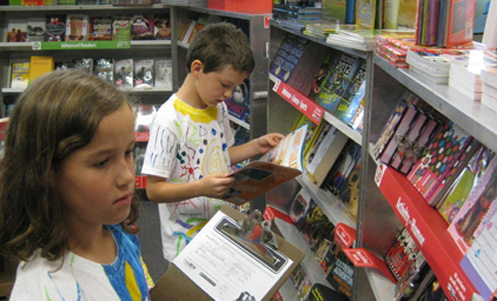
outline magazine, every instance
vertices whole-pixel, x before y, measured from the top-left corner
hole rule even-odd
[[[229,192],[225,195],[224,200],[238,205],[242,204],[255,198],[277,186],[282,184],[294,178],[302,173],[303,169],[303,148],[307,130],[307,125],[304,125],[289,134],[275,147],[258,160],[250,163],[233,173],[232,176],[236,179]]]

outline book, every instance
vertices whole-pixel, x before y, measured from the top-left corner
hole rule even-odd
[[[122,41],[129,41],[130,39],[131,27],[131,17],[129,16],[117,16],[113,18],[112,29],[112,38],[113,40]]]
[[[290,133],[276,146],[258,160],[250,163],[230,175],[236,179],[230,188],[230,190],[222,199],[237,205],[247,202],[279,185],[284,183],[303,173],[303,147],[306,135],[307,125]]]
[[[367,0],[356,0],[356,13],[355,18],[357,27],[360,28],[371,29],[375,28],[375,23],[376,5],[375,1]]]
[[[320,20],[321,18],[321,12],[297,12],[290,10],[274,7],[273,6],[272,12],[273,18],[277,20]]]
[[[460,164],[460,159],[468,159],[466,155],[460,158],[464,154],[471,149],[465,150],[469,146],[475,146],[471,143],[473,139],[466,131],[456,124],[451,121],[445,124],[443,130],[433,139],[428,147],[424,156],[420,158],[409,174],[407,178],[431,206],[435,206],[440,198],[440,194],[446,185],[450,186],[451,182],[446,180],[454,180],[455,176],[449,173],[456,162]]]
[[[487,218],[492,216],[496,209],[494,200],[497,198],[496,188],[497,174],[497,156],[494,156],[486,169],[477,182],[475,186],[471,191],[467,199],[448,228],[449,233],[459,249],[461,255],[464,255],[472,245],[474,241],[478,236],[481,231],[487,224]]]
[[[340,203],[343,204],[348,215],[355,221],[357,221],[358,208],[359,204],[359,187],[361,176],[361,162],[359,161],[354,168],[347,178],[346,181],[338,195]]]
[[[303,54],[308,44],[308,40],[304,39],[296,38],[291,36],[287,36],[282,42],[278,51],[270,66],[270,73],[277,77],[279,79],[286,83],[289,79],[293,72],[299,60]]]
[[[27,22],[27,26],[26,41],[30,42],[37,41],[44,41],[45,37],[45,18],[41,17],[29,17]]]
[[[154,15],[136,15],[131,18],[131,25],[130,38],[133,40],[152,40],[154,36]]]
[[[205,26],[207,21],[207,18],[205,17],[199,17],[196,21],[196,23],[193,29],[186,42],[188,44],[190,44],[193,39],[198,32],[202,30]]]
[[[125,59],[123,60],[116,60],[114,63],[114,82],[117,87],[123,89],[128,89],[133,87],[133,82],[134,66],[133,59]]]
[[[66,22],[65,41],[84,41],[88,40],[89,19],[88,15],[84,14],[68,14],[66,17]]]
[[[26,89],[29,83],[29,77],[30,63],[28,62],[13,62],[12,64],[11,79],[11,83],[10,87],[12,88],[19,89]]]
[[[342,98],[334,114],[336,116],[344,122],[344,123],[349,124],[360,106],[363,102],[365,98],[366,85],[366,81],[364,79],[350,101],[344,98]]]
[[[414,71],[418,74],[439,84],[446,83],[448,82],[450,67],[450,60],[446,56],[440,55],[443,53],[420,50],[413,50],[409,49],[406,56],[406,61],[409,65],[410,70]]]
[[[306,300],[313,301],[345,301],[349,300],[346,296],[330,288],[329,287],[319,283],[314,283],[311,288],[307,296]]]
[[[22,42],[26,41],[27,27],[27,20],[25,19],[9,19],[7,25],[7,31],[6,42]]]
[[[416,243],[411,236],[406,228],[403,228],[397,236],[391,246],[388,250],[384,257],[385,263],[392,273],[397,281],[398,281],[409,271],[408,267],[415,261],[420,261],[418,264],[419,269],[424,261],[424,258],[418,247]]]
[[[97,41],[101,40],[104,41],[108,40],[112,40],[113,36],[113,30],[112,26],[113,22],[113,17],[96,16],[92,16],[90,18],[89,41]]]
[[[158,88],[162,88],[167,90],[171,90],[172,88],[172,60],[166,59],[167,60],[162,59],[158,59],[156,60],[155,61],[155,78],[154,87]]]
[[[383,23],[383,27],[381,28],[390,29],[397,29],[398,25],[398,19],[400,0],[385,0],[384,2]]]
[[[339,24],[345,24],[346,14],[346,2],[348,1],[342,0],[323,0],[322,3],[322,12],[323,16],[327,19],[332,20]]]
[[[311,99],[316,99],[317,95],[319,95],[322,84],[326,80],[329,75],[335,68],[340,58],[340,53],[332,50],[328,51],[313,79],[312,86],[308,95]]]
[[[154,21],[154,39],[157,40],[170,40],[171,38],[171,24],[170,15],[164,14],[159,14],[161,15],[156,15]]]
[[[321,7],[311,6],[304,6],[296,5],[285,3],[273,3],[273,8],[286,10],[299,13],[319,13],[323,10],[322,9]]]
[[[98,58],[98,59],[94,59],[93,70],[93,74],[97,75],[99,77],[110,82],[114,82],[113,74],[114,74],[114,59]]]
[[[133,80],[134,78],[133,86],[136,88],[152,88],[154,84],[154,59],[145,59],[143,60],[134,60],[134,71]]]
[[[304,126],[307,126],[306,136],[304,139],[303,153],[304,159],[304,166],[305,164],[305,158],[307,157],[310,150],[314,144],[316,140],[319,135],[319,129],[323,126],[323,122],[318,125],[317,125],[310,119],[304,114],[301,114],[298,120],[292,130],[296,130]]]
[[[93,59],[91,58],[76,58],[72,60],[73,66],[73,68],[78,69],[91,74],[93,70]]]
[[[322,127],[320,128],[316,142],[313,145],[306,157],[305,170],[312,181],[319,187],[323,182],[328,172],[335,162],[344,146],[348,140],[348,137],[341,132],[335,127],[328,123],[324,123]]]
[[[488,94],[483,93],[481,97],[481,104],[497,113],[497,98],[495,98],[492,96]]]
[[[400,0],[399,2],[399,6],[397,22],[398,26],[404,28],[408,28],[415,29],[416,17],[417,1],[407,0]]]
[[[348,177],[357,165],[360,160],[361,156],[361,146],[349,139],[347,143],[341,151],[339,156],[330,170],[327,175],[322,185],[326,189],[335,195],[339,195],[343,188],[346,182]]]
[[[197,23],[197,21],[192,19],[188,24],[188,26],[185,30],[185,32],[182,38],[181,42],[184,43],[188,43]]]
[[[341,98],[344,94],[351,83],[356,73],[359,69],[362,63],[361,59],[342,53],[338,62],[334,69],[330,71],[320,87],[320,91],[316,98],[316,102],[326,110],[331,113],[333,113],[340,102]]]
[[[52,42],[59,42],[65,40],[66,22],[66,15],[62,14],[50,14],[46,16],[45,35],[45,41]]]
[[[245,123],[250,123],[250,95],[249,91],[250,87],[250,82],[247,78],[242,84],[236,87],[233,91],[232,97],[225,100],[228,109],[228,113],[233,117]]]
[[[476,151],[468,162],[439,202],[437,209],[448,224],[451,224],[457,214],[461,209],[468,197],[470,193],[477,183],[479,179],[486,169],[489,163],[492,158],[493,154],[489,149],[484,146],[480,146],[478,150]]]
[[[53,70],[54,70],[54,58],[50,56],[31,56],[30,60],[29,75],[29,81],[30,83],[40,76]]]
[[[443,29],[443,37],[441,42],[439,38],[439,46],[450,48],[456,46],[469,42],[473,40],[474,21],[474,17],[476,6],[476,0],[452,0],[446,2],[444,17],[444,27],[439,27],[439,31]]]

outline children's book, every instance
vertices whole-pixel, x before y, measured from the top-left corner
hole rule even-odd
[[[29,80],[30,84],[32,82],[38,77],[53,70],[54,70],[54,58],[50,56],[31,56],[30,60],[29,75]]]
[[[170,90],[172,89],[172,60],[168,60],[159,59],[155,60],[155,81],[154,85],[156,88],[160,88]]]
[[[89,40],[112,40],[113,31],[112,29],[113,17],[106,17],[92,16],[90,19],[90,27]]]
[[[89,19],[88,15],[84,14],[68,14],[66,17],[66,24],[65,41],[84,41],[88,40]]]
[[[232,176],[236,179],[229,192],[223,197],[224,200],[238,205],[247,202],[279,185],[292,179],[299,175],[303,172],[303,147],[306,135],[307,126],[303,126],[287,135],[281,142],[258,160],[250,163],[233,173]]]
[[[420,158],[409,174],[408,178],[414,186],[431,206],[435,206],[441,197],[446,186],[451,184],[455,177],[451,172],[453,167],[456,163],[460,164],[464,160],[469,160],[468,155],[468,151],[474,151],[473,138],[462,128],[453,122],[449,122],[444,127],[442,131],[433,139],[428,147],[424,156]]]
[[[12,62],[11,86],[9,87],[19,89],[26,89],[29,83],[29,75],[30,63],[28,62],[14,62],[13,64]]]
[[[236,87],[233,91],[232,97],[226,100],[225,101],[228,109],[228,113],[232,116],[241,121],[246,123],[250,123],[250,95],[249,91],[250,87],[250,82],[247,78],[242,84]]]
[[[114,82],[117,87],[123,89],[133,88],[133,82],[134,66],[133,59],[125,59],[123,60],[119,60],[115,61],[114,68],[115,66],[114,73]]]
[[[27,28],[26,41],[30,42],[35,41],[44,41],[45,37],[45,18],[41,17],[32,17],[28,18]]]
[[[497,199],[497,156],[494,156],[475,186],[471,191],[467,199],[459,211],[450,225],[448,231],[456,243],[462,255],[466,253],[483,228],[487,225],[487,218],[492,216],[497,209],[494,200]]]
[[[375,28],[376,1],[371,0],[356,0],[356,24],[358,28],[372,29]]]
[[[135,88],[152,88],[154,84],[154,59],[146,59],[142,60],[134,60],[134,82],[133,84]]]
[[[114,78],[113,79],[114,69],[114,60],[112,59],[100,58],[98,59],[94,59],[93,70],[93,74],[94,74],[101,78],[110,82],[113,82]]]
[[[129,16],[118,16],[113,19],[112,28],[113,32],[112,36],[113,40],[124,41],[129,41],[130,39],[131,27],[131,17]]]
[[[439,28],[439,31],[443,29],[443,37],[441,45],[439,39],[439,46],[450,48],[456,46],[469,42],[473,40],[474,20],[476,5],[476,0],[452,0],[446,2],[444,17],[444,26]],[[443,10],[443,5],[440,9]]]
[[[450,224],[461,209],[468,197],[491,160],[493,155],[487,147],[481,145],[455,180],[440,201],[437,207],[438,210],[444,219]]]
[[[350,217],[355,221],[357,221],[358,208],[359,202],[359,187],[361,175],[361,162],[359,161],[349,175],[346,181],[338,195],[340,202],[345,206],[345,210]]]
[[[7,25],[8,26],[7,31],[7,42],[22,42],[26,41],[27,25],[27,19],[9,19]]]
[[[156,15],[154,21],[154,39],[157,40],[170,40],[171,38],[171,26],[170,17],[171,16],[163,14],[165,15]]]
[[[135,15],[131,20],[131,40],[149,40],[153,39],[154,35],[154,15]]]
[[[65,40],[66,22],[66,15],[62,14],[51,14],[46,16],[45,35],[45,41],[52,42],[59,42]]]
[[[349,176],[357,165],[361,157],[361,146],[349,139],[347,143],[341,151],[339,156],[332,167],[328,173],[324,182],[323,181],[323,186],[332,193],[339,196],[340,191],[342,191]]]

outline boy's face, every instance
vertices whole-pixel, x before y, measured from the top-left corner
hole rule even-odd
[[[204,105],[203,107],[211,106],[215,106],[219,103],[233,96],[233,90],[242,83],[249,74],[248,72],[241,72],[232,68],[231,66],[227,66],[222,69],[217,71],[207,73],[199,72],[196,84],[197,86],[197,92]]]
[[[120,109],[104,117],[100,122],[96,132],[90,143],[69,155],[63,163],[59,179],[60,192],[64,203],[67,222],[75,226],[96,226],[104,224],[116,224],[121,222],[129,215],[134,186],[135,172],[133,154],[135,140],[134,133],[134,117],[128,105],[124,104]]]

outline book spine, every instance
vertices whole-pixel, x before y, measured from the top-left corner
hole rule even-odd
[[[435,120],[429,119],[426,123],[418,137],[416,144],[416,156],[411,156],[406,158],[402,163],[400,170],[403,174],[408,174],[416,160],[416,158],[422,155],[422,151],[427,143],[434,132],[436,132],[436,128],[438,124]]]

